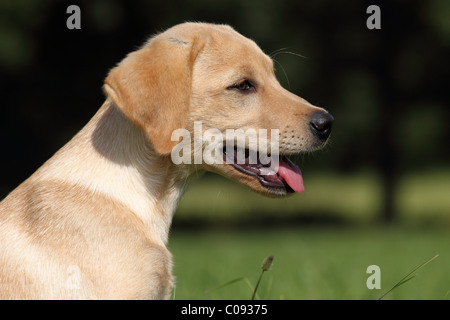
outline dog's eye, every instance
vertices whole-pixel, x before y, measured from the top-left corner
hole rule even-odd
[[[233,89],[244,92],[247,92],[255,90],[255,86],[248,80],[242,80],[233,85],[227,88],[229,89]]]

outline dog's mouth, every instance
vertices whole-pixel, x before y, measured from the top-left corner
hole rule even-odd
[[[259,152],[253,152],[252,157],[249,149],[242,150],[239,157],[236,146],[233,150],[233,154],[227,154],[226,146],[223,149],[223,158],[225,162],[233,167],[237,170],[243,173],[258,179],[262,186],[270,190],[275,191],[281,190],[287,193],[300,193],[304,192],[303,178],[300,168],[291,161],[287,156],[283,155],[278,156],[278,165],[272,161],[267,161],[261,162],[260,156]],[[267,156],[272,160],[274,159],[271,155]]]

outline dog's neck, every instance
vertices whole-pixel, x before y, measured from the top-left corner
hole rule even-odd
[[[190,177],[187,171],[176,165],[171,161],[170,156],[161,156],[154,151],[144,132],[130,121],[113,102],[108,99],[91,120],[75,137],[52,157],[36,174],[51,177],[84,186],[94,192],[99,192],[126,206],[144,223],[149,238],[165,245],[168,240],[168,235],[173,215]],[[77,153],[82,156],[73,156]]]

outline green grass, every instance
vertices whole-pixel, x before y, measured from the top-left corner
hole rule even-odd
[[[254,287],[260,275],[262,259],[270,255],[274,255],[274,261],[271,270],[266,272],[258,290],[258,295],[263,299],[377,299],[406,275],[435,254],[439,254],[438,258],[420,270],[418,276],[392,291],[384,299],[449,299],[450,281],[450,233],[444,228],[380,228],[311,228],[240,231],[214,231],[190,232],[175,230],[172,234],[169,247],[174,255],[176,282],[175,299],[250,299],[253,291],[246,281],[239,281],[224,287],[205,293],[206,290],[240,277],[246,277]],[[366,281],[370,274],[366,274],[367,267],[374,264],[381,268],[381,290],[366,288]]]
[[[169,246],[174,255],[175,265],[174,272],[177,278],[175,299],[250,299],[261,272],[261,262],[267,256],[274,255],[274,262],[271,270],[265,273],[258,290],[258,296],[267,299],[378,299],[409,273],[436,254],[440,256],[420,270],[418,276],[398,287],[387,295],[384,299],[450,299],[450,169],[435,169],[402,176],[397,185],[395,205],[399,214],[397,225],[393,227],[382,227],[376,222],[382,206],[382,192],[380,180],[376,173],[368,171],[351,174],[319,173],[304,174],[306,193],[280,199],[273,199],[260,196],[233,182],[208,175],[193,183],[191,188],[185,195],[175,216]],[[381,290],[366,288],[367,267],[374,264],[381,268]],[[217,287],[238,278],[248,279],[233,283],[205,293],[206,289]],[[188,225],[204,227],[188,231],[180,227]],[[312,219],[318,219],[312,224],[304,224]]]

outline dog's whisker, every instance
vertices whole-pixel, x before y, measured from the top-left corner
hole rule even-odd
[[[276,55],[283,50],[289,49],[285,47],[286,48],[282,48],[274,50],[273,52],[269,54],[269,57],[272,58]]]
[[[288,87],[290,89],[291,89],[290,84],[290,82],[286,72],[284,68],[280,62],[275,59],[272,58],[273,61],[279,64],[284,75],[287,81]]]
[[[297,53],[289,51],[279,51],[270,56],[272,59],[276,56],[280,54],[288,54],[292,55],[306,59],[307,59],[307,57]]]

